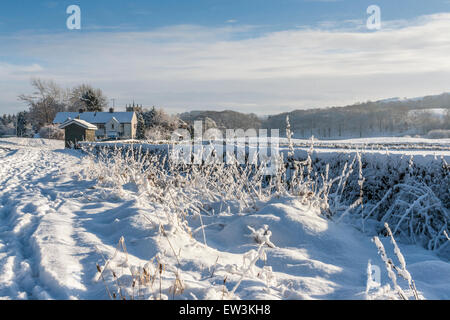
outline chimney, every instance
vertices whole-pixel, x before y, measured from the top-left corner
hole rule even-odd
[[[114,113],[114,108],[110,108],[109,111],[109,113]]]
[[[80,108],[79,111],[79,112],[81,115],[84,111],[84,109]]]

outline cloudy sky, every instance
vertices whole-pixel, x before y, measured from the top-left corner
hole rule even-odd
[[[101,88],[110,99],[114,98],[119,109],[134,100],[145,106],[161,106],[173,113],[189,110],[230,110],[268,114],[304,108],[332,106],[395,97],[412,97],[450,92],[450,0],[444,0],[234,0],[123,0],[67,1],[7,0],[0,3],[0,113],[18,112],[26,107],[16,99],[20,93],[31,93],[30,79],[34,77],[53,80],[66,88],[85,82]],[[377,31],[366,29],[367,7],[374,4],[381,8],[382,28]],[[81,30],[67,30],[67,7],[73,3],[81,7]]]

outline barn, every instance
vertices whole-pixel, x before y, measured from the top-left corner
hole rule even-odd
[[[72,146],[76,146],[78,142],[85,141],[95,141],[95,137],[96,137],[95,133],[98,128],[94,125],[83,120],[77,119],[71,119],[69,118],[63,123],[58,127],[65,130],[65,148],[71,148]]]

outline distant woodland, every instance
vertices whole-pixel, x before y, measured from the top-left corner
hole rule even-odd
[[[313,135],[318,138],[328,138],[332,139],[386,136],[416,136],[447,137],[450,131],[450,94],[445,94],[407,100],[395,99],[373,102],[358,103],[350,106],[300,110],[269,116],[265,118],[260,118],[253,114],[247,114],[230,111],[215,112],[211,111],[197,111],[181,114],[180,118],[189,123],[198,120],[203,120],[207,127],[216,127],[221,129],[250,128],[280,129],[280,135],[284,135],[286,128],[286,117],[289,116],[291,125],[295,138],[309,138]]]
[[[289,116],[294,138],[308,139],[312,136],[321,139],[361,138],[383,136],[416,136],[432,138],[450,138],[450,93],[413,99],[391,99],[372,102],[357,103],[349,106],[299,110],[264,117],[232,111],[193,111],[171,116],[161,108],[145,108],[134,103],[126,106],[126,111],[135,111],[138,116],[138,139],[157,140],[170,139],[172,132],[178,128],[185,128],[191,131],[195,121],[202,121],[204,130],[211,128],[228,129],[279,129],[282,137],[286,132],[286,118]],[[64,111],[101,111],[107,108],[109,99],[100,90],[84,84],[72,88],[64,89],[52,81],[33,79],[32,84],[35,90],[32,94],[21,94],[18,98],[27,105],[28,110],[11,115],[0,116],[0,136],[34,136],[37,132],[41,137],[60,138],[61,134],[52,122],[57,112]]]

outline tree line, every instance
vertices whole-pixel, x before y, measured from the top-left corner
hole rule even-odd
[[[253,114],[248,114],[231,111],[193,111],[181,114],[181,118],[191,125],[196,121],[203,121],[205,128],[217,128],[225,132],[225,129],[279,129],[281,137],[285,135],[286,129],[286,117],[289,116],[294,138],[308,139],[312,136],[322,139],[360,138],[382,136],[422,136],[436,138],[450,136],[450,93],[434,96],[429,96],[418,99],[404,100],[397,99],[372,102],[359,102],[353,105],[342,107],[335,107],[299,110],[292,111],[260,118]]]
[[[439,130],[443,132],[450,130],[450,93],[441,95],[424,97],[419,99],[411,100],[401,100],[358,103],[350,106],[319,109],[301,110],[270,116],[260,124],[265,128],[279,128],[281,134],[286,130],[286,116],[290,117],[294,138],[307,138],[314,136],[322,139],[357,138],[380,136],[402,136],[411,135],[428,136],[431,132]]]
[[[169,115],[163,109],[154,107],[144,108],[134,103],[126,106],[126,110],[136,112],[138,120],[137,138],[144,140],[169,140],[174,129],[181,128],[188,129],[192,134],[194,121],[202,121],[204,130],[211,128],[225,129],[278,129],[283,137],[286,127],[286,116],[290,117],[292,130],[295,138],[308,138],[312,136],[323,139],[356,138],[379,136],[394,136],[415,135],[435,137],[445,137],[450,134],[450,93],[441,95],[424,97],[419,99],[383,101],[358,103],[349,106],[315,109],[297,110],[261,118],[254,114],[248,114],[232,111],[193,111],[175,115]],[[3,115],[0,119],[0,135],[32,136],[37,132],[43,137],[60,138],[61,133],[51,124],[57,113],[62,111],[77,112],[82,111],[101,112],[107,108],[108,99],[101,90],[85,83],[66,90],[52,81],[33,79],[31,83],[34,90],[33,94],[22,94],[18,98],[28,106],[28,110],[14,115]]]
[[[87,84],[83,84],[70,88],[63,88],[51,80],[32,79],[31,84],[34,91],[30,94],[22,94],[17,98],[28,106],[28,110],[20,112],[16,115],[3,115],[0,122],[0,135],[16,135],[20,137],[32,137],[36,132],[45,137],[61,138],[61,134],[52,124],[57,112],[102,111],[108,106],[108,98],[102,93],[101,89],[97,89]]]
[[[44,138],[51,138],[62,139],[64,134],[52,123],[55,117],[58,112],[101,112],[108,108],[108,99],[103,93],[101,89],[95,88],[88,84],[83,84],[70,88],[63,88],[53,81],[49,80],[36,79],[32,79],[31,84],[34,91],[30,94],[22,94],[17,98],[28,106],[28,110],[12,115],[3,115],[0,119],[0,136],[6,136],[32,137],[37,133]],[[171,133],[179,127],[186,127],[184,122],[176,116],[167,114],[163,109],[154,107],[147,109],[137,105],[133,101],[133,105],[127,105],[125,110],[136,112],[138,119],[137,138],[142,139],[155,140],[170,139]]]
[[[126,106],[126,111],[131,112],[135,112],[137,116],[137,130],[136,139],[143,140],[170,140],[172,133],[179,128],[187,128],[186,123],[180,119],[177,115],[171,115],[167,113],[161,108],[157,108],[154,106],[150,108],[144,108],[142,106],[136,105],[133,101],[133,105]]]

